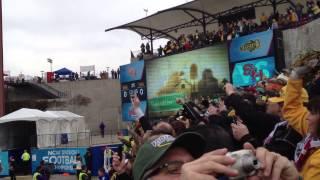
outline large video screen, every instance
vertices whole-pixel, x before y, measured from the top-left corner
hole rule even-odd
[[[275,71],[275,61],[274,57],[266,57],[268,58],[264,58],[248,61],[237,63],[235,64],[232,72],[232,76],[233,84],[238,87],[241,86],[248,86],[256,84],[256,82],[260,81],[263,78],[270,78],[274,75]]]
[[[205,97],[210,96],[214,96],[223,91],[221,83],[223,79],[229,80],[229,69],[227,45],[223,44],[175,55],[165,57],[151,61],[146,62],[147,86],[148,91],[147,95],[148,101],[148,109],[150,117],[158,117],[167,116],[177,111],[181,107],[176,103],[176,99],[183,98],[196,98],[201,96]]]

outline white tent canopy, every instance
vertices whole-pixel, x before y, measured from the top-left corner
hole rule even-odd
[[[61,144],[61,134],[66,134],[69,142],[73,140],[75,135],[76,137],[79,132],[86,132],[86,124],[83,116],[78,115],[67,111],[48,111],[44,112],[39,110],[33,109],[29,109],[23,108],[0,118],[0,135],[5,138],[5,134],[1,132],[13,131],[11,134],[14,133],[15,136],[20,133],[21,129],[14,128],[14,123],[21,122],[26,122],[35,123],[36,129],[37,140],[37,144],[38,148],[47,147],[53,146]],[[13,124],[11,127],[9,124]],[[14,131],[19,131],[15,133]],[[26,131],[26,129],[23,130]]]
[[[73,113],[68,111],[46,111],[46,113],[52,114],[61,118],[65,118],[63,119],[71,121],[73,120],[77,120],[84,119],[84,117]]]
[[[11,122],[20,121],[30,121],[34,122],[40,120],[40,119],[44,119],[50,121],[51,121],[57,118],[56,117],[52,115],[36,109],[31,109],[23,108],[21,109],[4,116],[0,118],[0,124]]]

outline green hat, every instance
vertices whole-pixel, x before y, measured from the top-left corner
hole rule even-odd
[[[137,154],[133,167],[133,172],[134,180],[142,180],[146,172],[153,168],[153,166],[157,164],[162,157],[173,147],[181,147],[186,149],[194,158],[198,158],[204,153],[206,145],[204,138],[198,133],[188,132],[189,133],[184,133],[179,136],[175,138],[170,135],[162,135],[152,140],[148,141],[141,146]]]

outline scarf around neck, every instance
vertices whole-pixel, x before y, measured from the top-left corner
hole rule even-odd
[[[297,144],[297,148],[296,148],[294,160],[295,160],[296,167],[300,170],[301,170],[305,162],[315,149],[319,149],[320,147],[320,139],[314,137],[309,133],[302,141]]]

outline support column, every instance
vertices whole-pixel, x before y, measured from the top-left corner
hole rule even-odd
[[[277,4],[276,0],[272,0],[271,3],[272,3],[273,13],[276,14],[277,10]]]
[[[152,56],[153,54],[153,33],[151,29],[150,30],[150,39],[151,51]]]
[[[3,40],[2,23],[2,0],[0,0],[0,117],[4,115],[5,113],[5,106],[4,89],[4,82],[3,65]]]
[[[205,15],[206,14],[202,13],[202,20],[203,32],[206,38],[207,33],[206,35],[206,24],[207,26],[206,22]]]

